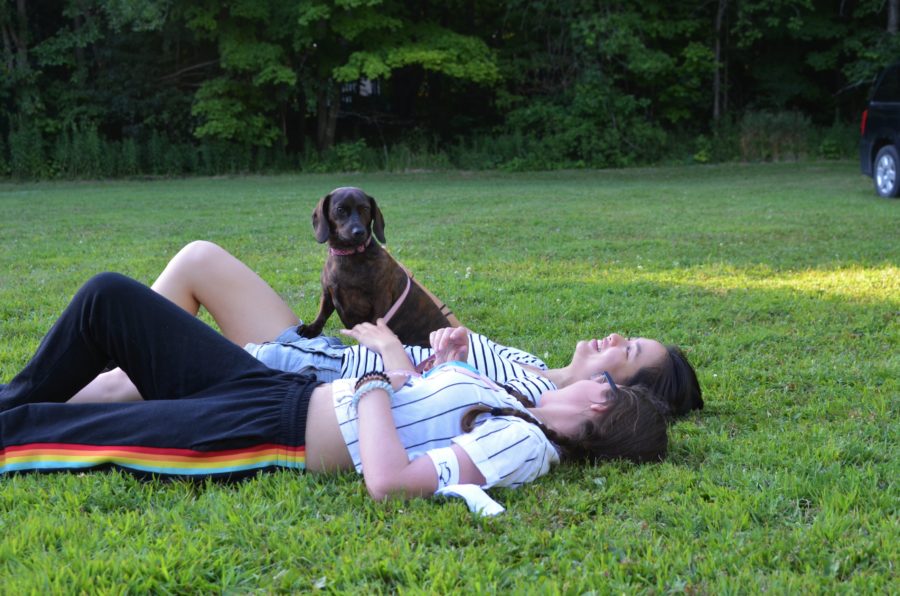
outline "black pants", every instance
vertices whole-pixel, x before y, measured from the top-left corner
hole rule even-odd
[[[309,396],[317,383],[315,378],[271,370],[205,324],[142,284],[117,274],[107,273],[93,277],[79,290],[24,369],[0,390],[0,473],[33,470],[69,470],[113,465],[140,474],[237,478],[271,468],[305,468],[304,434]],[[104,404],[62,404],[101,372],[111,360],[125,371],[147,401]]]

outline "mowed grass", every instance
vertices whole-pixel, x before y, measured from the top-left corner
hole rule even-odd
[[[512,592],[891,593],[898,587],[898,395],[900,391],[900,201],[879,200],[853,163],[804,163],[515,174],[419,173],[400,175],[323,175],[0,186],[0,382],[6,382],[22,366],[79,284],[96,272],[115,269],[150,284],[179,247],[199,237],[219,242],[254,268],[306,319],[315,316],[324,248],[311,237],[310,213],[318,198],[337,185],[358,185],[377,198],[386,218],[388,247],[470,327],[509,344],[532,350],[555,366],[567,362],[576,340],[617,332],[654,337],[682,345],[700,372],[707,408],[672,426],[668,461],[640,467],[621,463],[565,467],[521,490],[493,492],[509,511],[496,519],[477,519],[459,502],[370,502],[359,477],[271,474],[237,485],[143,482],[116,472],[0,478],[0,592],[139,592]]]

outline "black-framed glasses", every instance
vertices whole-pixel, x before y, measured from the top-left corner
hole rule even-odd
[[[611,374],[607,371],[603,371],[602,375],[606,380],[610,388],[614,393],[618,393],[618,388],[612,378]]]

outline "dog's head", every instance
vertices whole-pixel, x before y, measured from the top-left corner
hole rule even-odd
[[[385,243],[384,230],[384,220],[375,200],[360,189],[352,187],[342,187],[334,190],[320,200],[312,214],[312,222],[317,242],[322,243],[331,240],[332,245],[343,246],[360,245],[366,243],[372,233],[381,243]]]

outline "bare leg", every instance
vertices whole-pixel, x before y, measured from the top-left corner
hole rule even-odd
[[[169,263],[152,286],[154,290],[177,304],[192,314],[197,314],[201,305],[208,310],[225,336],[233,342],[241,346],[251,342],[257,343],[272,340],[288,327],[299,323],[299,319],[272,288],[245,264],[216,244],[205,241],[195,241],[184,247]]]
[[[151,288],[195,316],[202,305],[208,310],[226,338],[241,346],[251,342],[258,343],[274,339],[286,328],[299,323],[299,319],[272,288],[247,266],[218,245],[205,241],[196,241],[187,245],[172,258]],[[141,396],[125,373],[117,369],[100,375],[69,401],[77,403],[141,400]]]
[[[70,403],[122,402],[134,401],[141,401],[143,398],[126,373],[118,367],[108,372],[99,375],[67,401]]]

